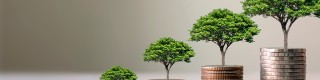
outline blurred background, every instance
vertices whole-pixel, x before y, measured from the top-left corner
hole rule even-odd
[[[196,42],[188,41],[189,35],[189,31],[198,18],[218,8],[226,8],[238,13],[242,12],[242,5],[239,0],[140,0],[0,0],[0,79],[5,80],[98,80],[101,74],[107,69],[115,65],[119,65],[130,69],[137,73],[140,80],[145,80],[155,78],[165,78],[165,70],[163,65],[159,63],[149,62],[143,62],[143,56],[144,50],[153,42],[162,37],[172,37],[179,41],[183,41],[189,44],[196,52],[196,56],[191,59],[191,63],[178,63],[173,66],[171,76],[174,78],[180,78],[188,80],[200,80],[200,70],[203,65],[221,64],[221,57],[218,46],[211,42]],[[226,64],[233,65],[243,65],[245,70],[244,77],[245,80],[260,80],[259,49],[263,47],[283,47],[283,36],[279,22],[271,18],[264,18],[260,15],[252,18],[259,26],[261,33],[254,37],[255,43],[236,42],[229,49],[226,55]],[[291,29],[289,36],[289,47],[307,48],[307,79],[312,80],[318,79],[320,74],[319,63],[320,51],[318,46],[320,42],[319,32],[320,28],[320,19],[310,16],[298,19]]]

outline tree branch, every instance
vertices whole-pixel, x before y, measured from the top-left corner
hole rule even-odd
[[[220,52],[224,52],[224,46],[220,45],[222,46],[219,46],[220,50]]]
[[[285,22],[286,20],[285,14],[281,13],[279,13],[281,17],[281,22]]]
[[[213,41],[216,45],[217,43],[217,41],[212,40],[212,43]]]
[[[230,46],[231,46],[232,42],[228,42],[226,47],[224,51],[226,52]]]
[[[289,17],[285,18],[286,20],[284,22],[285,26],[286,26],[290,18]]]
[[[289,27],[288,28],[286,32],[289,32],[291,28],[293,23],[299,18],[297,17],[296,17],[291,20],[290,21]]]
[[[170,70],[174,63],[171,63],[169,67],[169,71]]]
[[[169,64],[165,61],[162,61],[161,63],[166,66]]]
[[[280,13],[277,13],[276,16],[277,17],[279,18],[277,20],[281,23],[283,19]]]
[[[277,20],[280,21],[278,20],[280,19],[275,16],[270,16]]]
[[[284,33],[286,30],[286,22],[285,24],[286,21],[284,15],[280,13],[277,13],[276,16],[277,17],[279,18],[277,19],[281,25],[281,27]],[[275,19],[276,19],[276,18],[275,17]],[[288,20],[288,19],[287,18],[287,20]]]

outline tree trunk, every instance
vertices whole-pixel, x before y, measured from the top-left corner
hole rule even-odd
[[[284,49],[286,53],[288,50],[288,32],[284,32]]]
[[[221,52],[222,58],[222,66],[226,65],[225,64],[225,53],[227,53],[223,51]]]

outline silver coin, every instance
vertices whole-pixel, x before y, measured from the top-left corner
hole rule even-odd
[[[263,52],[285,52],[285,49],[281,48],[261,48],[260,51]],[[290,53],[291,52],[306,52],[306,49],[304,48],[290,48],[286,51]]]
[[[291,73],[285,72],[286,73],[277,72],[261,72],[262,75],[275,76],[299,76],[303,75],[301,76],[305,75],[305,73],[299,72],[294,72],[296,73],[292,72]]]
[[[306,64],[306,61],[279,61],[265,60],[260,60],[260,63],[263,64]]]
[[[260,72],[261,76],[261,80],[288,80],[305,79],[306,71],[306,49],[302,48],[294,48],[288,49],[286,52],[284,49],[280,48],[261,48],[260,51],[261,51],[260,56],[260,67],[261,71]]]
[[[306,76],[261,76],[262,79],[268,79],[266,80],[274,79],[287,80],[294,80],[301,79],[305,79]]]
[[[261,68],[261,72],[300,72],[305,73],[306,71],[306,69],[305,68],[299,69],[280,69],[266,68]]]
[[[263,60],[306,60],[306,57],[304,56],[300,56],[296,57],[298,56],[290,57],[285,56],[287,57],[280,57],[266,56],[261,56],[260,59]]]
[[[306,56],[306,53],[274,53],[266,52],[262,52],[261,51],[260,56],[275,56],[273,57],[282,56]]]
[[[265,64],[261,64],[261,67],[264,68],[271,68],[275,69],[278,68],[282,69],[286,68],[290,69],[295,68],[306,68],[306,64],[290,65],[275,65]]]

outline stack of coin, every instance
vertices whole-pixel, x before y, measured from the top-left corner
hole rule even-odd
[[[201,79],[204,80],[243,80],[243,66],[235,65],[224,65],[226,66],[218,65],[208,65],[206,66],[202,66],[202,67],[201,71],[202,69]]]
[[[300,48],[290,48],[286,50],[282,48],[261,48],[260,61],[261,70],[261,74],[260,76],[261,80],[305,80],[306,76],[306,49]]]

